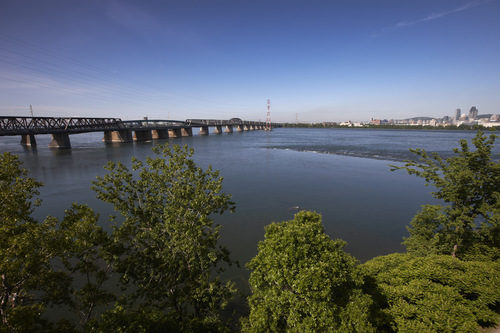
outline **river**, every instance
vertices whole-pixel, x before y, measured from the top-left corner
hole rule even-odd
[[[234,259],[246,264],[256,253],[258,241],[264,237],[264,226],[272,222],[291,219],[298,208],[317,211],[322,214],[326,232],[333,238],[341,238],[348,242],[346,250],[363,262],[375,256],[403,250],[401,242],[406,233],[406,227],[421,205],[436,202],[430,195],[432,188],[424,186],[424,181],[402,171],[390,172],[390,166],[412,157],[407,148],[422,148],[449,156],[461,138],[470,140],[476,133],[467,131],[381,130],[363,129],[308,129],[278,128],[271,132],[255,131],[218,135],[188,137],[162,141],[182,145],[186,144],[195,149],[194,159],[203,167],[210,165],[219,170],[224,180],[224,191],[231,194],[237,211],[216,217],[216,222],[222,224],[222,243],[228,247]],[[52,150],[47,147],[50,139],[48,135],[37,136],[38,147],[34,149],[21,147],[19,137],[0,137],[0,150],[18,154],[31,175],[45,184],[41,190],[42,206],[37,209],[35,214],[39,219],[49,215],[61,217],[64,209],[70,207],[72,202],[87,203],[101,214],[101,223],[106,226],[106,216],[112,213],[112,208],[96,199],[95,194],[90,188],[92,180],[105,173],[103,167],[108,160],[129,163],[132,155],[142,159],[152,154],[151,147],[158,142],[149,142],[105,145],[102,141],[102,133],[71,135],[72,150]],[[233,271],[232,279],[244,281],[249,273],[242,269]],[[500,153],[500,146],[496,143],[495,153]]]

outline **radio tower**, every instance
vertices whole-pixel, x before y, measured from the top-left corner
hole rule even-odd
[[[272,130],[271,120],[270,109],[270,99],[267,99],[267,109],[266,122],[266,126],[265,130],[270,131]]]

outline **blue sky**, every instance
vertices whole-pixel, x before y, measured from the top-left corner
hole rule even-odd
[[[457,107],[465,111],[475,104],[481,113],[500,113],[500,0],[452,1],[361,0],[341,1],[239,1],[200,1],[36,0],[1,0],[0,5],[0,115],[29,115],[29,104],[33,105],[34,114],[41,116],[98,116],[137,119],[147,115],[150,119],[227,118],[238,117],[251,120],[266,120],[266,99],[271,99],[272,121],[289,122],[297,120],[304,122],[382,119],[452,115]]]

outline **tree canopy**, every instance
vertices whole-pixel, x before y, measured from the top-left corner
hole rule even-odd
[[[466,140],[460,140],[460,148],[454,149],[455,156],[444,159],[436,153],[429,153],[421,149],[409,149],[418,156],[418,161],[409,161],[402,167],[394,167],[394,169],[405,169],[408,173],[425,179],[428,185],[432,185],[437,189],[432,193],[435,198],[443,201],[445,205],[426,205],[412,220],[408,229],[410,236],[403,241],[409,252],[421,255],[432,254],[450,254],[463,258],[482,258],[496,259],[500,257],[500,161],[492,155],[492,150],[496,137],[493,133],[487,138],[480,130],[472,141],[475,149],[471,150]]]
[[[423,257],[416,257],[409,254],[394,253],[389,255],[377,257],[360,266],[366,276],[374,281],[372,293],[379,294],[377,306],[382,312],[383,316],[379,326],[397,332],[477,332],[480,326],[494,326],[497,320],[496,307],[500,299],[500,262],[462,261],[449,255],[431,255]]]
[[[191,158],[193,151],[186,147],[159,145],[152,150],[158,155],[143,162],[133,158],[131,171],[123,164],[110,162],[106,168],[110,172],[93,182],[98,198],[113,205],[118,214],[112,232],[107,232],[99,224],[99,217],[90,207],[76,203],[66,210],[61,221],[51,216],[40,222],[32,217],[33,210],[39,203],[36,197],[42,184],[29,177],[16,156],[6,153],[0,156],[0,297],[1,331],[72,330],[121,331],[223,331],[227,325],[220,317],[221,311],[234,292],[233,282],[223,282],[220,275],[226,265],[231,264],[228,250],[218,244],[221,226],[214,225],[213,216],[235,208],[228,195],[222,192],[222,180],[217,171],[199,168]],[[53,312],[49,321],[45,315],[50,306],[74,315],[61,318]],[[120,289],[111,286],[118,281]],[[114,300],[116,306],[108,308]]]
[[[220,311],[226,304],[234,290],[232,282],[223,283],[218,274],[224,269],[224,264],[231,264],[228,250],[218,244],[221,226],[215,226],[211,216],[234,208],[229,195],[222,193],[222,179],[217,171],[205,170],[197,166],[191,158],[193,151],[187,147],[159,145],[152,149],[159,157],[147,159],[145,163],[133,158],[131,171],[121,163],[108,162],[106,169],[110,172],[96,180],[93,187],[99,199],[111,203],[123,219],[113,230],[113,268],[120,276],[122,287],[128,289],[127,297],[119,301],[128,307],[145,306],[158,310],[169,318],[171,325],[180,325],[179,330],[193,325],[223,325],[219,317]]]
[[[21,167],[21,163],[17,157],[9,153],[0,154],[0,306],[0,312],[2,323],[0,331],[31,330],[39,330],[49,327],[49,323],[41,318],[40,314],[50,305],[63,302],[67,296],[68,279],[65,275],[52,269],[51,260],[58,255],[57,249],[54,245],[55,233],[54,227],[57,222],[53,219],[49,218],[40,223],[32,217],[33,209],[41,203],[36,199],[39,193],[38,189],[42,184],[27,175],[27,171]]]
[[[268,225],[265,229],[265,239],[259,243],[257,255],[246,265],[252,270],[249,281],[252,293],[248,300],[250,308],[250,315],[243,323],[243,330],[247,332],[313,332],[328,331],[369,332],[373,330],[369,320],[369,309],[372,299],[361,292],[362,277],[356,268],[357,260],[343,251],[344,241],[331,239],[324,233],[320,214],[304,211],[296,214],[293,220]]]

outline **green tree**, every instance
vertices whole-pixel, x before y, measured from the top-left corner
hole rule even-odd
[[[369,310],[372,298],[361,291],[362,277],[356,268],[357,262],[354,258],[343,251],[344,241],[330,239],[324,232],[320,214],[303,211],[296,214],[293,220],[279,223],[272,223],[266,227],[265,239],[259,243],[257,255],[247,265],[252,271],[249,280],[252,294],[248,299],[250,310],[249,317],[243,320],[243,330],[247,332],[319,332],[330,331],[353,332],[368,332],[373,331],[369,318]]]
[[[377,299],[377,305],[385,316],[381,316],[386,322],[379,323],[379,327],[396,332],[477,332],[481,326],[496,326],[496,315],[495,308],[500,301],[500,263],[496,262],[472,261],[462,261],[447,255],[431,255],[424,257],[418,257],[408,254],[394,254],[377,257],[360,266],[365,275],[375,281],[376,291],[371,292],[383,295]]]
[[[111,237],[97,224],[99,217],[92,209],[85,205],[81,205],[74,203],[70,209],[65,210],[65,214],[57,229],[57,245],[61,254],[52,264],[56,265],[60,263],[73,282],[70,288],[71,299],[66,304],[73,313],[78,316],[76,320],[80,329],[91,327],[97,319],[96,309],[100,306],[104,306],[115,300],[115,296],[106,285],[110,278],[111,270],[112,256],[109,250],[111,243]]]
[[[21,167],[21,163],[17,157],[9,153],[5,153],[0,156],[0,312],[2,323],[0,331],[34,331],[50,327],[48,321],[42,319],[42,315],[47,306],[60,304],[68,301],[68,297],[70,279],[62,272],[54,271],[50,262],[59,254],[55,243],[57,219],[47,218],[41,223],[32,218],[33,209],[41,203],[35,198],[39,193],[38,189],[42,184],[27,176],[27,171]]]
[[[121,316],[134,315],[145,317],[134,309],[149,308],[164,316],[152,316],[181,330],[188,330],[196,327],[221,328],[220,312],[234,291],[232,282],[223,283],[217,275],[230,263],[229,254],[225,248],[218,245],[220,226],[215,226],[211,216],[234,208],[229,195],[222,193],[222,179],[217,171],[203,170],[192,160],[193,150],[186,147],[159,145],[152,149],[159,157],[147,159],[145,163],[133,158],[131,171],[121,163],[109,162],[106,168],[109,173],[97,179],[93,187],[99,199],[112,204],[121,217],[120,224],[114,228],[112,239],[113,268],[120,276],[122,287],[128,291],[112,311],[105,314],[108,325]]]
[[[437,189],[432,193],[435,198],[445,201],[445,205],[426,205],[415,217],[408,228],[410,235],[404,242],[409,252],[421,255],[441,253],[471,259],[483,257],[496,259],[500,257],[500,162],[492,157],[492,150],[496,137],[493,133],[487,138],[480,130],[472,141],[476,149],[471,150],[466,140],[460,140],[460,149],[454,149],[455,156],[444,159],[436,153],[429,153],[421,149],[409,149],[418,156],[418,161],[409,161],[402,167],[393,167],[393,169],[405,169],[408,173],[425,179],[428,185],[432,185]]]

